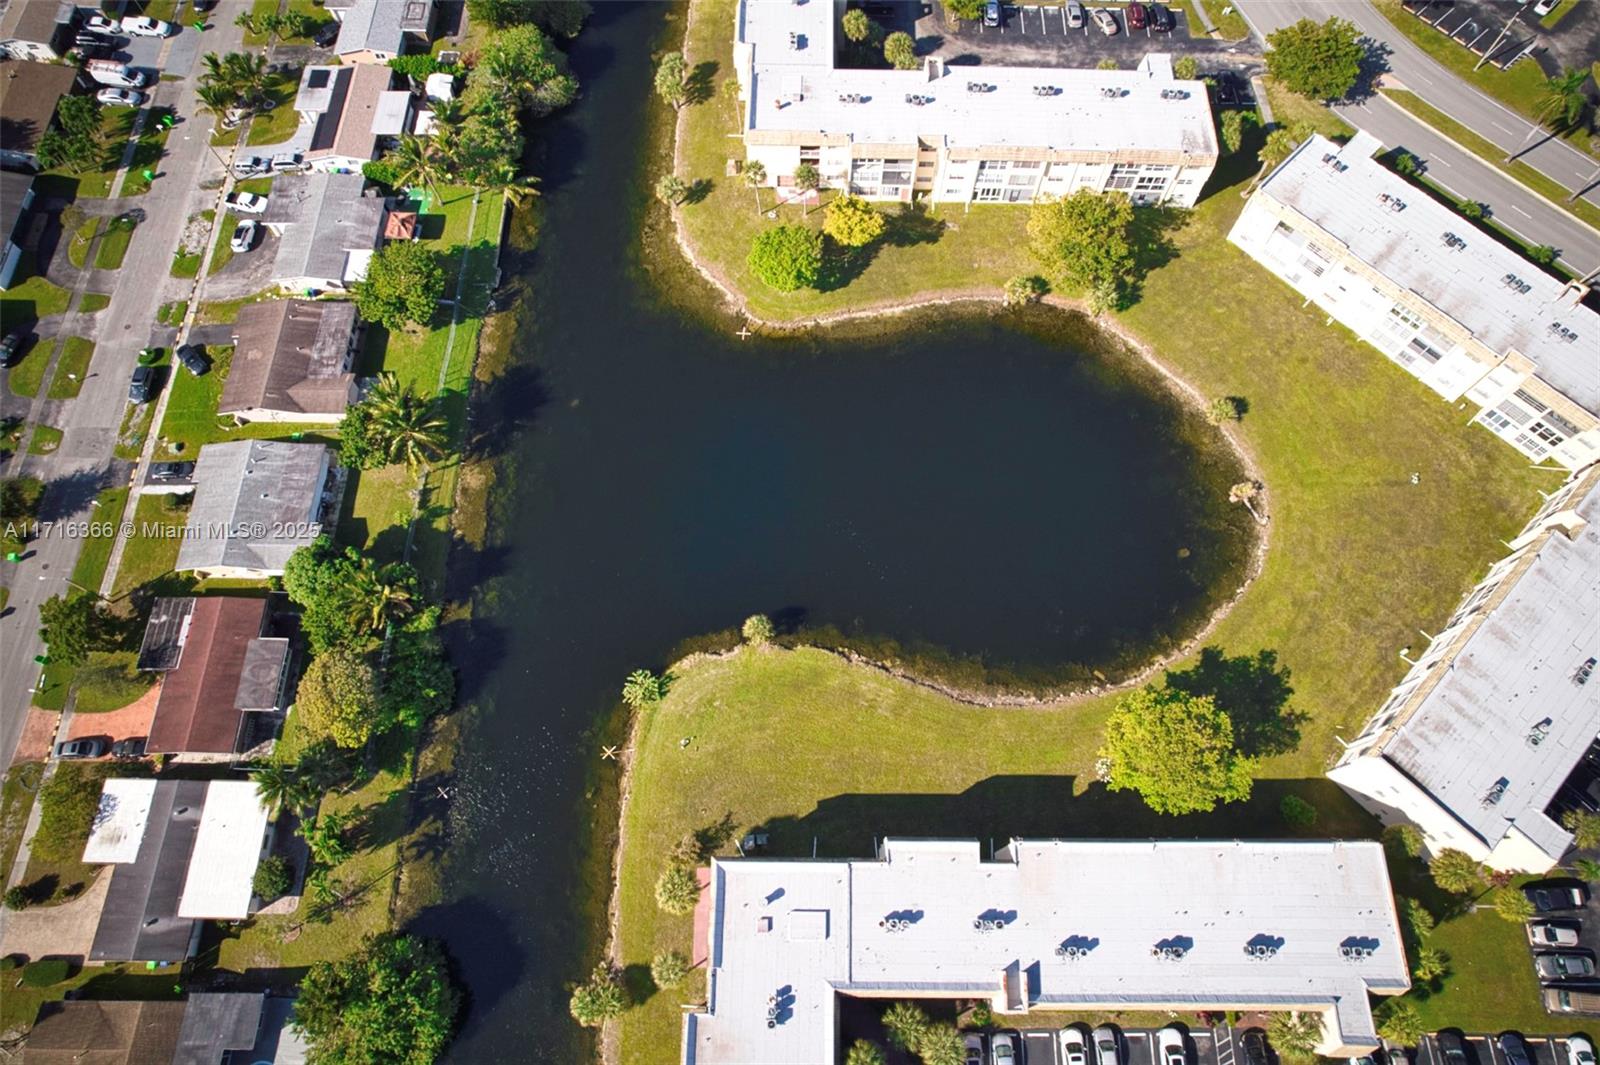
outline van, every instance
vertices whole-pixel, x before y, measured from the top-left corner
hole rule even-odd
[[[142,88],[149,83],[149,77],[145,72],[132,68],[126,64],[112,60],[97,59],[89,61],[86,65],[86,70],[93,79],[102,84],[124,88]]]
[[[1600,1015],[1600,990],[1580,990],[1558,987],[1546,987],[1543,991],[1543,1003],[1546,1010],[1552,1013],[1577,1013],[1595,1015]]]

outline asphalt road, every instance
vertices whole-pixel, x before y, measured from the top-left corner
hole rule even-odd
[[[1412,92],[1510,153],[1526,142],[1532,145],[1519,157],[1570,190],[1583,187],[1600,164],[1568,144],[1539,133],[1527,141],[1532,124],[1470,86],[1435,62],[1390,25],[1387,19],[1367,3],[1348,0],[1234,0],[1260,36],[1307,17],[1318,22],[1335,15],[1352,21],[1368,36],[1389,46],[1388,70]],[[1600,188],[1591,188],[1583,198],[1600,207]]]
[[[64,431],[62,446],[50,456],[23,455],[7,473],[35,476],[47,483],[45,506],[48,518],[62,522],[119,521],[122,515],[94,514],[94,496],[99,489],[127,480],[130,464],[113,460],[113,450],[126,408],[128,383],[140,349],[158,338],[165,345],[172,332],[155,324],[155,312],[164,301],[190,298],[194,282],[169,277],[171,258],[189,214],[216,205],[217,192],[201,190],[201,183],[222,178],[222,164],[209,148],[210,118],[197,116],[192,79],[157,83],[154,105],[176,107],[180,121],[168,137],[167,150],[150,191],[135,201],[146,217],[135,231],[107,308],[99,313],[98,343],[79,397],[63,402],[36,399],[31,405],[6,393],[6,413],[24,413],[32,423],[48,403],[51,423]],[[82,536],[58,532],[32,541],[27,558],[0,571],[0,582],[10,589],[9,612],[0,622],[0,765],[10,765],[39,671],[33,657],[43,652],[38,636],[38,604],[67,590],[66,582],[84,542]],[[189,27],[164,42],[140,42],[142,49],[158,43],[164,73],[187,76],[200,50],[224,52],[240,48],[243,30],[233,24],[234,5],[221,4],[210,19],[213,27],[202,34]]]

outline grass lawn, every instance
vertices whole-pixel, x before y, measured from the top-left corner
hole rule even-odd
[[[145,177],[143,172],[147,169],[159,175],[160,160],[165,156],[165,145],[170,131],[158,121],[170,108],[151,109],[141,132],[120,191],[123,196],[140,195],[148,191],[152,181]]]
[[[1490,907],[1441,923],[1426,942],[1449,955],[1449,974],[1440,993],[1429,993],[1427,988],[1416,989],[1408,996],[1417,1002],[1423,1020],[1430,1031],[1452,1026],[1473,1030],[1516,1029],[1530,1034],[1569,1030],[1573,1022],[1556,1019],[1544,1011],[1522,926],[1510,924]]]
[[[110,270],[119,269],[125,258],[136,224],[133,219],[123,216],[109,222],[95,254],[95,268]]]
[[[1324,105],[1288,90],[1269,75],[1262,79],[1269,105],[1278,124],[1287,128],[1301,122],[1330,139],[1343,143],[1354,135],[1355,129]]]
[[[115,536],[96,536],[85,539],[69,580],[80,589],[88,589],[97,594],[115,541]],[[120,520],[130,490],[127,485],[103,490],[97,496],[91,520],[96,523],[114,523]]]
[[[34,838],[23,883],[32,885],[45,878],[54,891],[53,895],[40,891],[54,903],[66,901],[88,887],[102,867],[83,863],[80,858],[88,838],[102,782],[113,776],[138,774],[108,762],[60,762],[54,776],[40,788],[40,802],[49,803],[54,796],[62,810],[82,811],[82,821],[59,819],[59,832],[49,833],[49,805],[45,807],[39,830]],[[70,803],[62,798],[70,793],[82,800]]]
[[[1560,2],[1552,12],[1540,19],[1540,25],[1546,29],[1553,29],[1571,13],[1578,5],[1578,0],[1560,0]]]
[[[61,350],[47,394],[51,399],[67,399],[74,398],[79,394],[95,349],[95,342],[82,337],[70,336],[60,341]]]
[[[231,417],[217,415],[217,408],[230,366],[233,347],[207,347],[207,355],[213,360],[211,372],[198,378],[184,371],[176,372],[160,432],[162,443],[157,455],[158,460],[182,457],[192,459],[202,444],[241,439],[290,439],[298,432],[305,439],[336,439],[335,427],[322,424],[294,424],[263,422],[235,425]]]
[[[251,118],[246,144],[252,146],[277,144],[287,140],[295,133],[300,116],[292,105],[299,86],[300,68],[294,67],[281,73],[269,75],[266,85],[268,96],[277,103],[273,110],[258,113]]]
[[[84,313],[95,313],[108,307],[111,299],[110,294],[91,292],[86,292],[81,299],[78,310]]]
[[[179,997],[175,967],[154,973],[147,972],[142,962],[81,967],[62,983],[46,988],[8,987],[5,995],[0,997],[0,1032],[30,1026],[44,1003],[61,1000],[69,991],[77,998],[124,1000],[173,1000]]]
[[[81,269],[86,265],[88,252],[96,235],[99,231],[102,219],[98,217],[90,217],[78,224],[68,245],[67,254],[69,262],[72,266]]]
[[[1222,38],[1230,40],[1240,40],[1249,36],[1250,32],[1248,24],[1235,6],[1230,4],[1225,0],[1199,0],[1204,6],[1208,16]],[[1192,22],[1191,27],[1198,27],[1198,22]]]
[[[58,449],[63,438],[63,431],[48,425],[41,424],[35,426],[29,439],[28,454],[43,455],[52,453]]]
[[[1473,71],[1479,56],[1402,8],[1400,0],[1372,0],[1373,6],[1403,34],[1432,58],[1457,76],[1532,121],[1536,121],[1548,79],[1533,60],[1518,61],[1503,71],[1491,63]],[[1587,136],[1580,130],[1566,135],[1565,139],[1580,151],[1589,151]]]
[[[120,652],[91,652],[88,661],[77,669],[76,683],[77,687],[74,709],[78,713],[101,713],[116,710],[133,703],[148,691],[155,679],[153,674],[136,670],[137,653],[132,651]]]
[[[250,11],[253,20],[258,20],[277,13],[279,5],[278,0],[252,0]],[[243,43],[247,46],[264,46],[268,40],[268,34],[246,29],[243,38]]]
[[[239,216],[230,211],[225,213],[222,224],[218,228],[214,241],[210,263],[206,273],[208,277],[215,275],[229,263],[234,254],[231,244],[232,234],[239,221]]]
[[[161,535],[152,526],[181,526],[188,518],[187,504],[177,502],[178,497],[149,495],[139,498],[134,513],[134,534],[127,539],[110,598],[120,599],[129,592],[172,572],[181,544],[180,536]]]
[[[161,324],[175,326],[179,325],[187,313],[188,301],[184,300],[179,300],[162,304],[158,309],[156,319]]]
[[[15,763],[5,774],[0,784],[0,868],[10,871],[21,841],[43,768],[42,762]]]
[[[1581,199],[1569,202],[1569,190],[1520,159],[1508,165],[1503,163],[1505,152],[1477,133],[1430,105],[1415,94],[1405,90],[1386,89],[1382,92],[1392,101],[1450,138],[1466,149],[1517,180],[1546,199],[1575,215],[1590,226],[1600,227],[1600,208]]]

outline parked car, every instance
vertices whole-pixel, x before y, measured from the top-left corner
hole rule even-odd
[[[267,197],[258,194],[246,192],[238,192],[228,196],[225,201],[227,207],[237,213],[244,214],[260,214],[265,211],[267,203]]]
[[[1544,988],[1542,995],[1544,1008],[1551,1013],[1572,1013],[1594,1015],[1600,1015],[1600,990],[1590,990],[1568,987],[1557,986]]]
[[[1175,17],[1170,9],[1163,3],[1151,3],[1148,8],[1149,19],[1151,28],[1158,32],[1171,32],[1175,27]]]
[[[1595,964],[1591,957],[1583,953],[1568,951],[1560,951],[1537,954],[1534,960],[1537,973],[1541,978],[1558,980],[1592,976],[1595,972]]]
[[[1437,1032],[1435,1039],[1442,1065],[1473,1065],[1474,1060],[1461,1033],[1451,1028]]]
[[[1588,893],[1586,887],[1577,881],[1547,880],[1525,885],[1522,890],[1537,912],[1544,913],[1581,908],[1586,904]]]
[[[119,21],[98,11],[92,11],[87,15],[82,25],[83,30],[97,33],[114,35],[122,31]]]
[[[1106,8],[1094,8],[1091,14],[1097,26],[1105,36],[1115,36],[1120,30],[1120,26],[1114,14]]]
[[[1527,924],[1526,929],[1530,943],[1537,947],[1565,947],[1576,946],[1579,941],[1580,926],[1577,922],[1567,921],[1537,921]]]
[[[1567,1065],[1597,1065],[1593,1045],[1587,1037],[1580,1035],[1572,1035],[1567,1040],[1566,1053]]]
[[[84,759],[97,758],[105,753],[106,746],[103,740],[96,738],[84,738],[75,740],[69,740],[56,745],[56,758],[61,759]]]
[[[1558,4],[1560,0],[1537,0],[1534,6],[1534,13],[1539,16],[1543,16],[1549,14]]]
[[[248,177],[271,172],[271,160],[265,157],[251,155],[237,158],[233,161],[232,170],[236,177]]]
[[[307,169],[300,153],[282,153],[272,157],[270,164],[270,171],[274,173],[296,173]]]
[[[1532,1056],[1523,1037],[1518,1033],[1509,1030],[1498,1037],[1497,1044],[1509,1065],[1533,1065]]]
[[[210,364],[199,345],[185,344],[178,347],[175,354],[177,361],[194,376],[202,376],[209,372]]]
[[[101,84],[123,88],[140,89],[149,84],[149,76],[145,71],[133,68],[127,64],[107,58],[95,58],[85,64],[85,69],[92,79]]]
[[[108,87],[97,91],[96,98],[101,104],[111,106],[138,107],[143,105],[147,97],[145,93],[134,90],[114,87]]]
[[[1120,1040],[1118,1031],[1108,1025],[1095,1028],[1092,1035],[1097,1065],[1121,1065]]]
[[[129,400],[136,403],[146,403],[152,399],[158,387],[159,381],[159,373],[156,367],[140,365],[135,368],[130,381]]]
[[[1059,1036],[1061,1053],[1064,1065],[1090,1065],[1086,1034],[1081,1027],[1074,1025],[1062,1029]]]
[[[159,483],[190,480],[193,476],[195,465],[194,461],[170,461],[151,464],[147,480],[153,483]]]
[[[81,58],[90,62],[101,61],[112,61],[117,53],[118,49],[114,43],[106,41],[96,43],[75,45],[75,49]]]
[[[1018,1053],[1018,1043],[1014,1032],[1001,1031],[994,1034],[991,1038],[991,1065],[1017,1065],[1019,1060]]]
[[[11,367],[21,360],[26,333],[22,330],[15,330],[5,335],[0,341],[0,367]]]
[[[161,38],[170,36],[175,32],[175,27],[171,23],[146,16],[132,16],[122,20],[121,25],[122,31],[130,35]]]
[[[1168,1026],[1161,1029],[1156,1035],[1156,1065],[1188,1065],[1188,1061],[1183,1032],[1176,1027]]]
[[[319,28],[314,38],[314,44],[319,47],[328,47],[334,44],[340,31],[340,23],[336,21],[329,21]]]
[[[1075,0],[1068,0],[1065,15],[1068,27],[1074,29],[1079,29],[1085,27],[1085,13],[1082,4]]]
[[[1258,1028],[1252,1028],[1245,1031],[1240,1039],[1240,1046],[1244,1065],[1271,1065],[1271,1058],[1266,1038],[1264,1032]]]
[[[143,737],[129,738],[118,741],[111,746],[110,753],[111,757],[121,759],[135,759],[144,757],[147,742],[147,738]]]
[[[1130,31],[1146,28],[1147,23],[1147,11],[1143,3],[1138,0],[1132,0],[1125,9],[1125,13]]]
[[[974,1032],[967,1032],[964,1037],[964,1065],[985,1065],[985,1044],[983,1034]]]
[[[997,27],[1001,25],[1001,7],[998,0],[990,0],[985,5],[983,15],[983,22],[986,27]]]
[[[257,236],[257,223],[253,220],[244,220],[236,226],[230,239],[230,247],[233,252],[238,253],[248,252],[253,246]]]

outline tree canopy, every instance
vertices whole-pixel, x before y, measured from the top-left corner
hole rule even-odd
[[[1358,82],[1365,53],[1359,28],[1349,20],[1333,17],[1321,23],[1304,19],[1266,35],[1269,50],[1266,59],[1269,73],[1292,92],[1317,100],[1330,101],[1344,98]]]
[[[79,665],[86,661],[89,652],[101,647],[107,636],[108,622],[96,599],[91,595],[81,594],[68,597],[52,596],[39,606],[40,638],[47,646],[49,656],[53,662],[69,665]]]
[[[403,329],[409,322],[426,326],[434,318],[446,285],[445,270],[438,254],[428,244],[412,241],[389,242],[371,257],[365,277],[356,283],[353,290],[354,298],[362,317],[382,324],[391,329]]]
[[[857,9],[849,9],[842,17],[841,26],[846,38],[850,41],[858,44],[866,40],[871,31],[871,21],[864,11]]]
[[[312,658],[300,679],[295,707],[305,728],[315,736],[331,738],[338,746],[351,749],[363,746],[378,729],[378,681],[368,654],[350,647],[338,647]]]
[[[598,1027],[607,1019],[620,1015],[629,1005],[629,998],[618,977],[606,963],[602,962],[594,970],[588,982],[575,988],[569,1003],[569,1012],[578,1023],[586,1027]]]
[[[822,239],[819,233],[803,225],[783,224],[766,229],[757,234],[747,260],[749,266],[761,281],[777,291],[788,292],[815,285],[820,277],[822,262]]]
[[[314,653],[319,654],[331,648],[353,642],[359,635],[357,605],[362,571],[366,565],[364,558],[352,547],[337,547],[328,536],[324,535],[292,553],[285,566],[283,582],[290,599],[302,608],[301,629]]]
[[[491,36],[480,53],[474,83],[485,87],[478,90],[491,92],[538,117],[570,104],[577,98],[577,81],[567,72],[565,59],[539,27],[530,22],[513,26]]]
[[[449,709],[455,696],[455,677],[438,630],[439,608],[435,606],[423,611],[393,633],[380,683],[378,724],[384,730],[399,725],[414,728],[433,716]]]
[[[100,165],[104,152],[101,121],[101,106],[92,96],[66,95],[59,100],[56,107],[56,125],[41,135],[35,150],[41,167],[47,169],[64,168],[76,173]]]
[[[584,0],[467,0],[467,9],[473,22],[500,28],[526,23],[531,23],[549,33],[566,38],[575,37],[592,11],[592,5]]]
[[[1460,894],[1468,893],[1482,887],[1485,879],[1484,869],[1481,863],[1464,852],[1456,849],[1444,849],[1436,853],[1429,865],[1429,871],[1435,883],[1444,891]]]
[[[320,1065],[430,1065],[439,1058],[450,1039],[459,1007],[459,995],[451,983],[444,953],[434,941],[392,933],[369,939],[358,952],[337,961],[314,963],[302,980],[295,1008],[295,1025],[307,1038],[312,1060]]]
[[[675,110],[681,109],[688,99],[688,66],[682,52],[669,52],[661,57],[654,76],[654,87],[658,95]]]
[[[1029,210],[1028,229],[1032,252],[1052,282],[1080,291],[1108,290],[1118,302],[1137,271],[1131,235],[1133,208],[1127,196],[1120,192],[1097,193],[1083,188],[1067,197],[1040,201]]]
[[[1243,800],[1250,795],[1254,763],[1236,749],[1230,716],[1216,707],[1212,697],[1190,695],[1174,689],[1147,686],[1121,697],[1107,722],[1105,744],[1099,755],[1109,762],[1106,778],[1110,790],[1136,790],[1151,809],[1167,815],[1210,811],[1219,803]]]
[[[846,195],[837,197],[825,209],[823,226],[824,232],[838,244],[849,247],[861,247],[879,238],[886,228],[886,218],[865,200],[859,197]]]
[[[916,52],[914,38],[901,30],[888,35],[885,41],[883,50],[885,59],[898,70],[916,69],[919,62]]]
[[[944,9],[948,18],[959,21],[977,21],[981,16],[987,0],[944,0]]]

